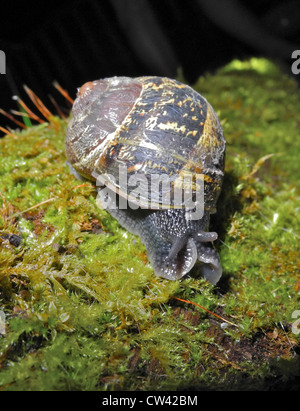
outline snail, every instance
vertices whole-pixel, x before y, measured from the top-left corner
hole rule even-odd
[[[210,214],[216,212],[216,204],[221,188],[224,175],[225,141],[222,129],[216,114],[207,100],[189,86],[178,81],[163,77],[146,76],[137,78],[123,77],[112,77],[86,83],[78,91],[72,110],[72,117],[68,125],[66,137],[66,155],[71,171],[75,176],[94,181],[99,186],[100,201],[110,213],[128,231],[139,236],[146,248],[147,255],[156,275],[172,280],[178,280],[191,271],[197,260],[199,259],[202,275],[215,285],[223,274],[218,254],[209,243],[217,239],[217,233],[208,231]],[[181,200],[187,192],[190,200],[201,194],[196,200],[187,204]],[[165,185],[158,179],[163,176],[170,180]],[[135,195],[126,191],[129,186],[140,190],[132,190]],[[202,212],[196,213],[197,205]],[[152,189],[157,181],[156,190]],[[181,196],[174,194],[181,191]]]

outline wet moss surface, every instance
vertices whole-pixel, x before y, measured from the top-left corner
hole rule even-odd
[[[227,143],[226,174],[217,214],[213,216],[211,228],[220,234],[215,246],[220,253],[224,274],[215,288],[198,276],[197,268],[187,277],[174,282],[155,277],[139,239],[126,231],[104,210],[100,210],[96,203],[96,193],[92,184],[79,182],[70,174],[65,162],[64,139],[67,121],[56,117],[49,122],[11,133],[0,140],[0,311],[0,385],[3,390],[101,390],[226,389],[299,389],[300,365],[299,359],[300,315],[299,267],[300,147],[300,91],[293,79],[286,76],[271,62],[261,59],[252,59],[246,62],[234,61],[216,73],[201,77],[193,87],[209,100],[221,119]],[[194,305],[176,298],[199,304],[235,324],[231,325]]]

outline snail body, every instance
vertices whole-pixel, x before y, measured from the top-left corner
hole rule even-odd
[[[148,258],[157,275],[173,280],[180,278],[189,272],[198,260],[202,263],[202,273],[213,285],[221,278],[222,271],[217,252],[205,244],[216,239],[218,234],[208,231],[210,214],[216,212],[216,203],[221,189],[224,173],[225,142],[222,130],[216,114],[206,99],[190,87],[175,80],[161,77],[113,77],[86,83],[79,89],[72,111],[72,118],[68,126],[66,141],[66,154],[70,165],[75,175],[98,182],[98,176],[102,187],[101,203],[106,203],[107,210],[129,231],[139,236],[146,247]],[[187,204],[181,202],[175,194],[178,188],[191,199],[197,197],[197,201]],[[191,217],[199,202],[197,195],[201,190],[204,198],[201,214]],[[136,196],[130,195],[126,189],[130,184],[133,180],[139,189]],[[168,184],[164,186],[162,177],[168,177]],[[155,180],[158,184],[159,190],[153,190]],[[200,183],[194,176],[201,176]]]

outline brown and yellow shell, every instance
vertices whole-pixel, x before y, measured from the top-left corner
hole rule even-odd
[[[66,141],[66,154],[70,163],[80,175],[93,180],[95,175],[107,174],[106,184],[122,196],[126,195],[115,178],[110,180],[110,176],[118,177],[120,166],[125,166],[129,177],[140,172],[150,180],[152,174],[166,174],[172,180],[171,191],[180,177],[187,174],[204,176],[205,208],[210,213],[214,212],[217,198],[220,191],[223,178],[225,143],[221,126],[216,114],[207,100],[189,86],[168,78],[150,76],[133,78],[123,77],[113,77],[86,83],[79,91],[72,110],[73,116],[69,124]],[[164,207],[163,197],[151,198],[149,190],[144,190],[139,204],[157,203]]]

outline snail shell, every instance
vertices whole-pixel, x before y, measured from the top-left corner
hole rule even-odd
[[[157,275],[174,280],[180,278],[189,272],[198,260],[202,263],[201,268],[202,273],[213,285],[221,278],[222,271],[217,252],[204,243],[214,241],[218,234],[208,231],[210,214],[216,212],[216,203],[221,189],[224,173],[225,142],[220,124],[216,114],[206,99],[190,87],[172,79],[159,77],[113,77],[86,83],[80,88],[72,110],[72,118],[68,126],[66,141],[66,154],[70,165],[75,175],[95,181],[99,176],[106,189],[101,197],[101,202],[107,202],[107,209],[127,230],[139,236],[146,247],[148,257]],[[192,207],[182,204],[174,194],[179,186],[183,193],[190,193],[190,199],[201,190],[204,197],[201,218],[191,218]],[[138,197],[130,196],[124,188],[120,171],[122,167],[126,172],[125,188],[130,179],[139,177],[139,193]],[[150,190],[153,175],[169,177],[168,189]],[[183,182],[183,178],[200,175],[202,184],[192,178],[187,186]],[[120,206],[124,198],[130,207]]]

